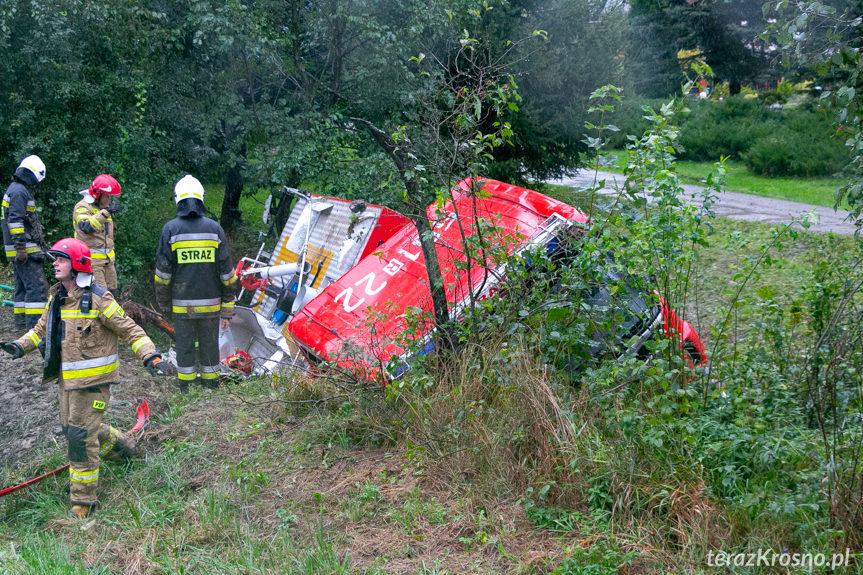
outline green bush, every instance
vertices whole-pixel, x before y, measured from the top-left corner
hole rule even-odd
[[[769,176],[819,176],[832,174],[842,169],[849,159],[843,143],[839,138],[833,138],[829,119],[825,115],[803,110],[794,110],[786,112],[775,112],[784,116],[785,120],[776,131],[756,139],[749,150],[741,155],[747,166],[753,173]]]
[[[690,112],[681,122],[679,141],[682,148],[680,155],[681,159],[700,161],[717,161],[720,155],[732,158],[741,158],[754,141],[776,131],[780,124],[781,118],[754,99],[747,99],[741,96],[734,96],[720,102],[698,101],[690,103]]]

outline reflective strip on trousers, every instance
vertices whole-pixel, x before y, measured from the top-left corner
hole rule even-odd
[[[74,362],[63,362],[61,367],[64,379],[75,379],[82,378],[109,373],[118,367],[118,356],[114,354],[106,357]]]
[[[184,367],[178,366],[177,369],[178,374],[178,379],[185,381],[190,381],[196,379],[197,375],[197,367]]]
[[[93,471],[79,472],[76,471],[70,467],[70,481],[78,483],[88,483],[98,481],[99,477],[99,470],[97,469]]]

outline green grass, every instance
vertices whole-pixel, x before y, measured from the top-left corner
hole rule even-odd
[[[334,405],[285,404],[281,401],[326,397],[324,380],[297,381],[279,382],[288,392],[273,392],[269,380],[249,379],[211,393],[195,388],[187,395],[170,397],[168,411],[154,414],[146,458],[124,465],[105,463],[100,499],[103,504],[91,523],[67,518],[67,491],[63,479],[47,481],[0,501],[0,574],[246,573],[356,573],[368,575],[438,573],[594,574],[672,572],[709,573],[702,558],[710,544],[695,537],[666,543],[686,532],[687,509],[732,523],[736,545],[771,546],[779,539],[772,536],[798,528],[801,515],[769,520],[755,516],[764,508],[724,508],[702,492],[695,469],[650,468],[650,456],[633,460],[629,475],[618,477],[613,471],[629,466],[628,454],[604,434],[601,420],[578,420],[580,451],[573,453],[574,474],[589,483],[578,513],[558,513],[550,500],[545,515],[530,519],[512,495],[481,490],[477,469],[453,478],[445,471],[452,460],[430,462],[402,439],[402,420],[385,418],[396,408],[374,396]],[[700,256],[686,317],[707,337],[720,312],[735,269],[773,237],[768,225],[717,219]],[[854,239],[803,233],[786,241],[774,264],[758,276],[747,290],[769,285],[775,292],[792,294],[807,281],[820,245],[829,253],[842,254],[854,248]],[[602,508],[614,493],[648,495],[630,504],[645,509],[637,523],[616,518],[613,530],[582,507]],[[50,467],[63,455],[39,453],[31,469]],[[751,499],[771,484],[741,486],[740,500]],[[579,205],[569,188],[549,188],[552,195]],[[799,468],[811,467],[808,451],[799,455]],[[717,450],[731,449],[735,444],[717,441]],[[739,236],[748,240],[745,246],[728,241]],[[2,469],[0,476],[12,480],[11,474]]]
[[[726,190],[731,191],[828,207],[833,207],[835,203],[834,196],[835,190],[845,182],[839,178],[770,178],[752,174],[742,162],[730,161],[726,163],[728,169]],[[711,162],[681,161],[677,161],[677,172],[688,183],[699,184],[714,169]],[[628,151],[608,150],[602,155],[608,158],[615,156],[615,162],[601,168],[605,170],[621,173],[626,165]]]

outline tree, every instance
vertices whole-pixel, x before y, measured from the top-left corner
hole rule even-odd
[[[768,78],[769,74],[769,45],[760,38],[767,24],[759,4],[745,0],[636,0],[631,3],[632,45],[629,69],[634,74],[637,92],[648,96],[661,97],[676,92],[685,80],[678,56],[681,50],[689,51],[712,67],[717,80],[728,81],[731,95],[738,93],[743,82]]]
[[[846,169],[847,183],[836,191],[836,207],[846,200],[858,230],[863,229],[863,55],[863,6],[858,2],[839,0],[826,1],[807,0],[792,5],[782,2],[766,2],[763,10],[775,17],[777,24],[772,29],[779,44],[784,47],[785,65],[809,69],[822,85],[821,99],[836,112],[837,137],[844,138],[853,159]]]
[[[505,50],[507,41],[530,37],[534,31],[542,31],[542,41],[522,42],[514,49],[511,72],[517,81],[521,100],[516,111],[504,110],[502,119],[513,127],[512,145],[498,147],[493,153],[495,161],[489,165],[491,176],[505,181],[524,182],[527,178],[542,179],[557,177],[582,165],[587,148],[584,143],[584,127],[591,92],[601,85],[623,84],[626,40],[624,36],[626,4],[621,0],[545,0],[508,3],[508,9],[496,9],[482,32],[484,38],[495,39],[500,44],[499,51]]]

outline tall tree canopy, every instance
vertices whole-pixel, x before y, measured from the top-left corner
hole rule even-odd
[[[621,80],[626,62],[622,58],[624,5],[622,0],[499,0],[379,1],[371,0],[190,0],[182,3],[109,0],[7,0],[0,5],[0,115],[0,164],[9,175],[21,157],[35,152],[45,159],[49,173],[43,189],[49,235],[68,233],[66,211],[95,174],[109,171],[120,179],[132,216],[120,230],[119,247],[133,250],[127,271],[148,261],[152,236],[165,218],[172,185],[186,171],[226,189],[220,216],[227,229],[239,223],[239,194],[288,184],[347,197],[361,197],[403,207],[404,183],[390,153],[371,134],[368,125],[407,137],[398,146],[416,156],[431,190],[476,171],[509,179],[552,175],[579,166],[586,100],[596,86]],[[511,145],[484,145],[482,155],[454,154],[465,141],[452,135],[461,130],[465,136],[504,134]],[[455,117],[470,118],[473,124],[453,124]],[[429,191],[416,200],[418,207],[433,193]]]
[[[748,0],[633,0],[631,4],[630,29],[631,45],[627,55],[630,59],[629,68],[638,93],[653,97],[662,97],[676,92],[683,82],[683,72],[678,56],[681,50],[695,52],[709,64],[719,80],[728,82],[732,94],[738,93],[743,82],[765,80],[771,76],[770,59],[770,46],[760,38],[767,26],[761,3]]]

